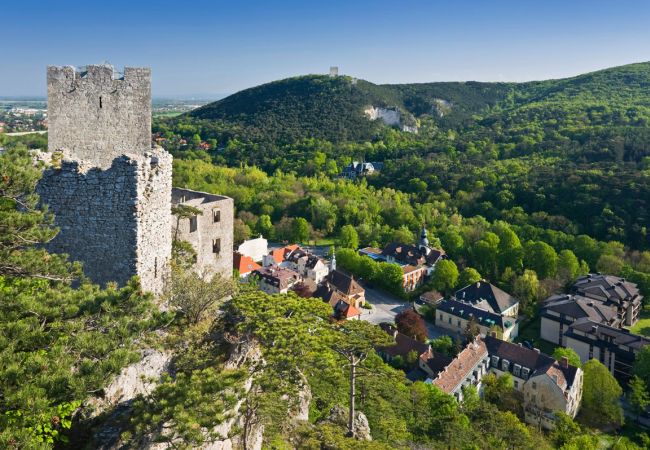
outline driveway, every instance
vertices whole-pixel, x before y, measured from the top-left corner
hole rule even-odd
[[[406,309],[411,308],[411,304],[391,294],[376,288],[370,288],[366,286],[365,296],[368,301],[372,304],[373,308],[368,314],[362,314],[361,319],[374,324],[379,324],[383,322],[394,323],[396,315]],[[446,334],[445,330],[439,329],[429,322],[425,321],[430,339],[435,339]]]

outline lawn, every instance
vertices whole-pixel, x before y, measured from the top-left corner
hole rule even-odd
[[[639,321],[632,327],[630,329],[631,332],[649,337],[650,337],[650,304],[642,310],[640,314]]]
[[[535,316],[532,320],[520,323],[518,337],[514,339],[514,342],[519,343],[527,340],[532,342],[535,347],[540,349],[545,354],[552,355],[556,347],[555,344],[542,340],[540,337],[541,320],[539,316]]]

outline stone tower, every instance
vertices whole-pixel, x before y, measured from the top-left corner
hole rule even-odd
[[[72,260],[82,261],[87,277],[101,285],[113,280],[123,286],[134,274],[140,277],[143,289],[157,293],[161,292],[171,253],[171,219],[172,157],[162,148],[151,149],[151,102],[150,69],[125,68],[123,76],[117,76],[111,65],[97,65],[78,69],[71,67],[48,67],[47,76],[48,92],[49,150],[63,152],[64,159],[60,167],[50,167],[45,171],[37,189],[42,201],[54,215],[60,232],[48,246],[49,251],[69,254]]]
[[[73,159],[82,160],[101,168],[110,167],[114,159],[123,154],[142,154],[151,148],[151,77],[150,70],[146,68],[125,68],[123,76],[119,78],[111,65],[90,65],[80,70],[70,66],[61,67],[51,66],[47,68],[48,102],[48,144],[51,152],[65,148]]]

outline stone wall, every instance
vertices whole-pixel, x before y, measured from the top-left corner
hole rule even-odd
[[[185,204],[200,209],[203,213],[191,219],[183,219],[179,222],[177,239],[191,243],[197,254],[197,269],[203,276],[209,276],[218,273],[228,278],[232,276],[233,264],[233,235],[234,203],[232,198],[180,188],[172,188],[172,204]],[[176,228],[176,218],[172,217],[172,228]],[[213,245],[217,239],[219,246],[217,253]]]
[[[143,154],[151,148],[151,91],[150,68],[125,68],[123,77],[117,76],[111,65],[89,65],[82,69],[77,69],[71,66],[60,67],[50,66],[47,71],[48,105],[48,138],[50,151],[68,149],[73,160],[83,160],[97,167],[106,168],[111,166],[113,159],[124,154]]]
[[[48,251],[69,254],[72,260],[81,261],[84,265],[84,272],[92,281],[103,284],[113,280],[122,286],[133,275],[140,275],[143,289],[157,293],[161,292],[171,253],[170,209],[172,157],[160,147],[142,155],[123,155],[113,160],[109,168],[101,169],[88,162],[75,160],[64,160],[60,168],[51,167],[45,170],[37,189],[42,201],[54,215],[60,232],[48,245]]]

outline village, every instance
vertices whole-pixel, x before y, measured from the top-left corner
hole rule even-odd
[[[434,290],[424,292],[411,302],[375,287],[345,270],[337,267],[336,251],[325,257],[325,249],[307,249],[297,245],[271,246],[262,236],[242,242],[232,255],[235,276],[256,283],[262,291],[271,294],[287,294],[290,290],[302,297],[318,297],[332,307],[332,321],[363,320],[377,324],[396,339],[394,346],[376,349],[386,361],[404,370],[409,379],[433,384],[462,402],[464,389],[473,385],[481,393],[486,374],[511,375],[527,423],[547,429],[553,429],[557,410],[575,418],[580,408],[583,385],[582,369],[571,364],[565,355],[558,360],[540,351],[531,340],[518,338],[519,325],[527,319],[519,310],[519,300],[486,280],[478,280],[446,296]],[[567,294],[554,295],[542,302],[539,314],[541,319],[540,334],[533,340],[547,347],[567,348],[576,352],[582,364],[594,358],[602,362],[624,387],[630,381],[635,356],[650,340],[627,329],[638,321],[643,299],[636,284],[619,277],[596,273],[577,278]],[[399,265],[403,275],[403,288],[406,294],[423,286],[435,271],[437,262],[448,258],[444,250],[430,247],[424,228],[418,244],[393,243],[382,249],[364,248],[357,250],[362,257]],[[401,325],[411,319],[423,323],[426,336],[407,335],[414,327]],[[456,343],[457,351],[437,351],[441,338]],[[419,310],[434,318],[425,320]]]

